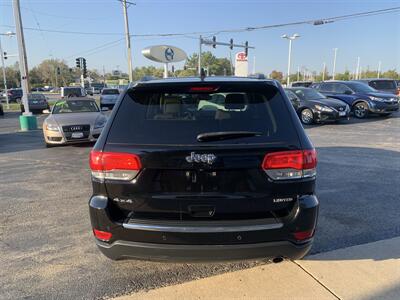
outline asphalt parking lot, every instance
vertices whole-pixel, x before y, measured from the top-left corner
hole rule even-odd
[[[215,264],[171,264],[129,260],[114,262],[107,259],[97,250],[92,236],[87,205],[91,192],[88,158],[91,145],[70,146],[45,149],[41,131],[18,132],[18,113],[7,113],[4,118],[0,117],[0,237],[0,299],[33,298],[82,299],[105,298],[234,270],[264,263],[264,261]],[[400,196],[399,173],[400,167],[400,112],[389,118],[372,117],[362,121],[353,119],[337,124],[319,125],[305,128],[317,149],[319,162],[318,170],[317,193],[321,204],[318,228],[312,254],[349,246],[400,236],[399,200]],[[44,116],[39,116],[39,123],[43,122]]]

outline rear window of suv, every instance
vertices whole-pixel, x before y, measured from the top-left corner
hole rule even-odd
[[[375,80],[377,81],[372,81],[368,84],[372,87],[378,90],[387,90],[396,89],[397,87],[396,82],[393,80]]]
[[[297,141],[297,137],[287,105],[278,88],[267,84],[224,84],[213,83],[208,86],[191,86],[185,85],[175,86],[171,84],[160,85],[152,87],[150,85],[129,90],[120,105],[114,119],[106,143],[151,144],[190,145],[260,143]],[[204,133],[226,132],[235,131],[257,132],[261,135],[214,141],[200,142],[196,139],[198,135]]]

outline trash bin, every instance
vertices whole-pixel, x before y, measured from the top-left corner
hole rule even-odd
[[[20,122],[20,126],[22,131],[36,130],[37,128],[37,120],[36,116],[31,115],[29,116],[21,115],[19,118]]]

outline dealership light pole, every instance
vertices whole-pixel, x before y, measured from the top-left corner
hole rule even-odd
[[[7,105],[7,109],[9,109],[9,99],[7,91],[8,90],[7,85],[6,74],[4,58],[4,54],[1,43],[1,37],[0,38],[0,44],[1,60],[2,64],[3,80],[5,92],[6,101]],[[16,34],[12,32],[8,32],[6,33],[0,33],[0,37],[1,36],[12,36]]]
[[[381,61],[379,61],[378,65],[377,78],[380,78],[381,68]]]
[[[325,61],[323,64],[322,79],[323,82],[325,79],[326,65]]]
[[[360,57],[357,57],[357,61],[356,74],[356,78],[354,78],[358,80],[360,76]]]
[[[292,45],[292,41],[301,36],[297,33],[292,36],[285,35],[287,34],[281,36],[282,38],[290,40],[289,41],[289,46],[288,61],[287,78],[287,87],[289,87],[290,81],[290,73],[291,59]]]
[[[333,68],[333,72],[332,79],[335,80],[336,66],[337,52],[338,48],[334,48],[333,51],[334,49],[334,55]]]

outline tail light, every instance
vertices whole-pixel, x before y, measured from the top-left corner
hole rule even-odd
[[[285,151],[269,153],[265,156],[262,164],[262,168],[264,169],[268,176],[274,180],[283,180],[304,178],[316,176],[317,156],[315,149],[307,150]]]
[[[313,236],[314,232],[313,228],[312,230],[302,231],[294,232],[293,234],[294,238],[298,241],[301,241],[309,239]]]
[[[97,229],[93,229],[93,233],[96,238],[103,241],[109,241],[112,237],[112,233],[98,230]]]
[[[139,158],[136,154],[113,152],[104,152],[96,151],[92,150],[90,154],[90,166],[92,173],[92,177],[102,180],[106,179],[111,180],[118,180],[129,181],[135,178],[141,169],[141,163]]]

